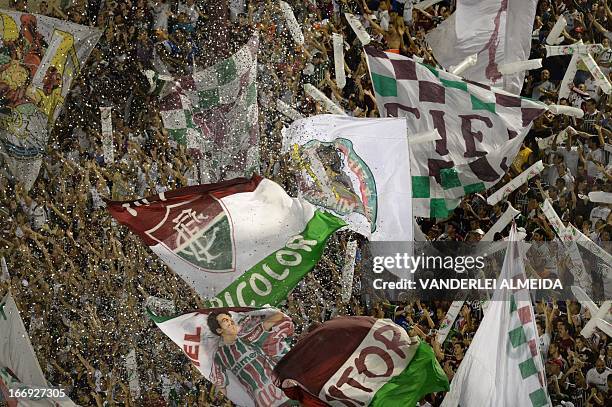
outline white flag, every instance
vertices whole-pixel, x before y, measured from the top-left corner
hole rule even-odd
[[[35,400],[9,398],[9,390],[18,391],[16,390],[26,391],[31,388],[51,388],[42,371],[13,297],[9,292],[0,302],[0,395],[7,399],[9,406],[26,407],[65,407],[76,406],[66,397],[45,397]],[[56,394],[61,395],[60,390],[55,388]]]
[[[343,218],[351,229],[375,241],[413,241],[412,209],[411,202],[412,198],[409,149],[406,122],[404,118],[360,119],[335,115],[318,115],[294,122],[284,134],[283,151],[291,153],[292,161],[301,168],[298,186],[301,197],[313,204],[333,212]]]
[[[522,280],[526,277],[515,226],[511,232],[500,278],[492,300],[466,354],[461,363],[451,383],[451,387],[442,404],[443,407],[469,406],[490,407],[536,407],[551,406],[545,387],[542,383],[546,383],[543,361],[540,355],[538,337],[530,295],[528,289],[514,290],[500,287],[503,280],[517,279]]]
[[[433,50],[434,55],[439,63],[446,68],[457,65],[467,57],[474,54],[478,56],[477,63],[463,72],[462,76],[467,79],[502,88],[512,93],[520,94],[525,73],[519,72],[503,75],[499,69],[499,65],[528,60],[531,46],[531,37],[537,2],[536,0],[457,0],[457,11],[428,34],[426,38]]]

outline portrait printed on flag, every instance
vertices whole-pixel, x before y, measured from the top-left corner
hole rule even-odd
[[[229,385],[228,371],[232,373],[251,397],[257,407],[283,405],[287,400],[282,391],[274,385],[273,374],[273,369],[277,361],[288,352],[289,348],[284,339],[293,334],[293,324],[290,318],[279,311],[265,316],[248,316],[241,319],[233,319],[237,315],[222,309],[210,313],[206,322],[211,332],[219,336],[219,345],[213,357],[212,373],[210,380],[223,390]]]

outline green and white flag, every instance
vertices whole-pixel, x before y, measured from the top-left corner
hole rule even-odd
[[[494,294],[483,319],[451,383],[451,387],[443,402],[442,407],[472,406],[487,407],[542,407],[551,405],[546,389],[546,378],[539,343],[533,308],[528,289],[513,290],[508,288],[499,288]],[[502,271],[497,286],[501,287],[502,280],[522,280],[526,279],[522,255],[515,225],[511,231]]]
[[[206,69],[198,70],[192,75],[186,76],[167,82],[160,94],[160,111],[163,123],[172,139],[192,150],[198,151],[210,162],[208,168],[214,168],[211,181],[219,181],[249,175],[259,170],[259,134],[256,77],[257,67],[258,36],[254,35],[236,54]]]
[[[290,197],[279,184],[254,175],[251,179],[236,179],[219,183],[187,187],[137,200],[122,202],[109,202],[107,207],[113,217],[136,233],[169,267],[183,278],[202,298],[209,299],[214,306],[250,306],[275,305],[286,299],[287,295],[316,264],[322,255],[327,239],[337,230],[346,225],[341,219],[328,213],[320,211],[306,201]]]
[[[382,117],[406,117],[409,136],[419,134],[436,129],[442,138],[435,141],[411,145],[411,169],[414,217],[446,218],[459,203],[462,196],[470,193],[482,191],[496,184],[508,170],[533,122],[547,108],[544,104],[520,97],[496,88],[467,80],[396,54],[383,52],[371,47],[365,47],[379,112]]]

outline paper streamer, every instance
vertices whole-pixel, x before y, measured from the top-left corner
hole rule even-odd
[[[579,54],[573,54],[567,69],[562,80],[559,90],[559,100],[562,98],[567,98],[569,97],[577,71],[577,63],[579,62],[580,56]]]
[[[567,229],[559,217],[551,204],[550,199],[546,199],[542,206],[542,211],[566,248],[572,264],[571,272],[581,286],[589,292],[592,292],[592,280],[591,276],[586,270],[582,258],[575,241],[575,236],[570,231],[573,226],[570,225]]]
[[[602,52],[605,48],[600,44],[584,44],[581,42],[572,45],[552,46],[546,45],[547,57],[562,55],[583,54],[590,54],[588,53],[596,54]]]
[[[488,197],[487,202],[490,205],[494,205],[503,199],[507,198],[510,194],[530,179],[537,175],[544,169],[544,165],[541,160],[540,160],[524,171],[490,196]]]
[[[328,98],[319,90],[311,84],[307,83],[308,84],[304,84],[304,88],[305,92],[317,101],[323,104],[324,109],[328,112],[334,114],[347,115],[342,108],[341,108]]]
[[[125,360],[127,376],[129,384],[130,394],[133,399],[138,399],[140,396],[140,386],[138,368],[135,349],[133,347],[127,355]]]
[[[575,297],[582,307],[588,309],[591,315],[590,319],[583,328],[580,333],[584,338],[590,338],[595,331],[596,327],[605,332],[608,336],[612,337],[612,325],[607,321],[611,319],[610,309],[612,305],[612,301],[606,301],[599,307],[595,304],[587,294],[578,286],[572,286],[571,290]]]
[[[507,75],[521,72],[531,70],[538,69],[542,67],[542,59],[530,59],[532,60],[520,61],[514,62],[501,65],[498,68],[499,72],[503,74],[503,75]]]
[[[477,54],[474,54],[467,57],[455,67],[450,67],[449,72],[453,74],[458,76],[470,67],[476,65],[477,61]]]
[[[290,5],[283,1],[280,1],[280,6],[285,18],[288,28],[293,39],[297,44],[302,45],[304,44],[304,37],[301,29],[296,19],[293,11]]]
[[[102,144],[105,164],[111,164],[114,160],[114,152],[113,135],[112,122],[111,107],[100,107],[101,116],[102,138]]]
[[[337,86],[341,89],[346,85],[346,79],[344,67],[344,40],[341,34],[333,33],[332,37],[333,41],[334,60],[335,68],[335,78]]]
[[[584,115],[584,111],[581,109],[570,106],[560,105],[548,105],[548,109],[553,113],[556,114],[563,114],[569,116],[578,118],[582,118]]]
[[[603,91],[604,93],[608,94],[612,93],[612,85],[607,78],[603,73],[591,55],[592,54],[581,55],[582,60],[585,64],[598,85]]]
[[[453,301],[445,317],[441,323],[438,331],[437,340],[439,344],[443,344],[455,321],[460,312],[464,302],[463,300],[457,300]]]
[[[371,41],[371,37],[365,29],[358,18],[352,14],[348,13],[345,13],[345,18],[346,16],[347,21],[351,27],[362,44],[364,46],[368,45]]]
[[[556,45],[563,41],[564,37],[561,34],[567,25],[567,21],[562,14],[557,20],[555,24],[548,35],[546,39],[546,43],[550,45]]]
[[[423,1],[419,2],[421,3],[414,4],[414,8],[415,8],[422,11],[442,1],[443,0],[425,0]]]
[[[415,134],[413,135],[409,135],[408,141],[409,145],[413,145],[420,144],[437,140],[442,139],[437,129],[433,129],[433,130]]]
[[[482,237],[481,242],[493,242],[495,234],[500,232],[521,212],[515,209],[510,203],[507,209],[492,227],[488,230],[486,234]]]
[[[350,300],[352,292],[354,271],[357,247],[357,241],[351,240],[347,242],[344,264],[342,270],[342,288],[341,297],[344,303],[346,303]]]
[[[608,204],[612,203],[612,193],[609,193],[601,191],[593,191],[588,194],[589,200],[592,202],[599,202]]]
[[[9,275],[7,264],[4,257],[3,257],[0,259],[1,267],[0,282],[10,281],[10,273]]]
[[[304,118],[304,116],[299,112],[281,100],[277,98],[276,104],[277,110],[284,115],[289,118],[293,120],[298,120]]]

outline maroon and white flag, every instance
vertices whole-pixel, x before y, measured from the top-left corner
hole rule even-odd
[[[382,407],[390,405],[414,406],[425,394],[449,389],[448,379],[436,360],[432,350],[427,344],[409,336],[405,330],[390,320],[356,316],[335,318],[314,328],[293,347],[277,364],[274,370],[278,384],[289,398],[300,401],[302,406],[365,406]]]

